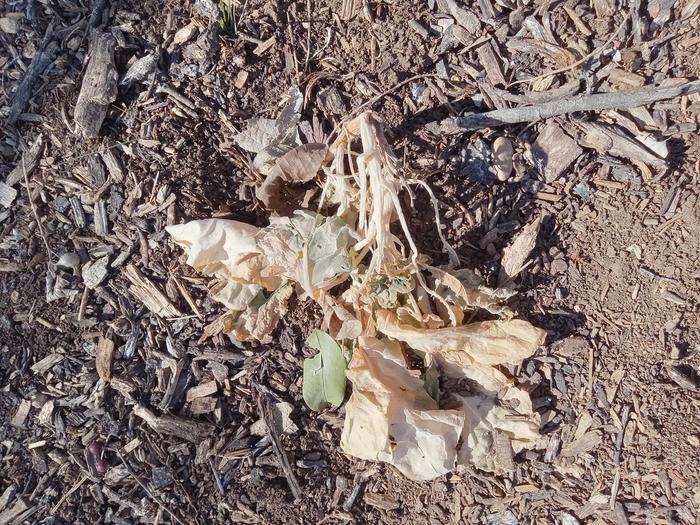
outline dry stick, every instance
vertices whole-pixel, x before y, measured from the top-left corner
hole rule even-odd
[[[46,248],[47,254],[47,260],[50,264],[52,252],[49,245],[40,220],[35,204],[34,204],[29,183],[28,173],[27,173],[24,156],[23,155],[21,160],[22,164],[24,179],[25,184],[28,195],[29,203],[36,221],[38,229]]]
[[[273,450],[285,475],[289,487],[295,500],[299,499],[302,493],[301,488],[289,462],[288,458],[283,448],[276,424],[275,425],[274,417],[271,412],[269,396],[262,385],[257,385],[258,395],[258,407],[261,416],[267,426],[272,443]]]
[[[511,124],[535,121],[566,114],[585,111],[599,111],[613,109],[628,109],[646,105],[659,101],[700,92],[700,81],[696,80],[670,87],[660,87],[649,85],[641,88],[608,93],[602,93],[587,95],[581,95],[574,97],[530,106],[495,110],[479,114],[472,114],[443,121],[448,129],[455,127],[470,130],[494,127]]]
[[[181,525],[185,525],[182,520],[181,520],[160,501],[136,475],[127,462],[120,451],[117,451],[117,455],[129,473],[134,479],[137,483],[152,500],[174,520]]]
[[[510,83],[507,87],[523,83],[532,82],[571,70],[575,68],[601,53],[606,49],[623,29],[628,21],[630,14],[627,14],[618,28],[610,37],[607,41],[587,55],[573,63],[565,67],[530,78],[518,80]]]

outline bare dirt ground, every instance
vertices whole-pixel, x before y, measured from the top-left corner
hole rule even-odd
[[[668,78],[697,79],[700,74],[700,6],[696,0],[660,1],[594,0],[590,2],[428,1],[249,0],[236,5],[236,27],[220,28],[216,3],[179,1],[101,2],[7,0],[0,9],[0,308],[0,523],[345,523],[428,524],[605,523],[694,524],[700,521],[700,175],[700,96],[689,95],[634,109],[568,114],[545,120],[447,135],[427,125],[456,115],[662,83]],[[389,139],[409,170],[435,188],[448,238],[464,263],[494,281],[503,249],[529,222],[543,219],[535,247],[518,280],[513,309],[549,334],[546,346],[510,374],[529,391],[542,420],[542,448],[519,454],[509,476],[466,470],[426,483],[409,482],[390,467],[343,456],[338,447],[344,409],[309,412],[300,398],[305,336],[322,320],[310,303],[295,303],[277,330],[273,344],[237,348],[222,336],[200,340],[204,326],[223,312],[207,295],[207,280],[191,270],[163,230],[164,225],[216,215],[264,225],[267,215],[254,198],[250,159],[230,141],[252,115],[275,116],[293,84],[305,94],[304,116],[323,140],[350,113],[364,105],[384,118]],[[76,127],[75,110],[86,69],[88,45],[98,31],[112,35],[118,86],[96,138],[83,138]],[[297,431],[282,439],[304,495],[294,502],[265,430],[260,431],[256,383],[293,405]],[[441,258],[428,201],[405,206],[423,253]],[[176,320],[148,311],[133,292],[132,265],[181,313]],[[515,150],[513,172],[502,182],[488,169],[495,139],[510,138]],[[133,412],[136,406],[176,418],[175,428],[154,429]],[[198,400],[188,392],[213,380],[215,392]],[[98,358],[110,344],[109,382]],[[594,133],[604,125],[604,141]]]

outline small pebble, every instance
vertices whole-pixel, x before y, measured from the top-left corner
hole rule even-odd
[[[568,265],[564,259],[558,258],[553,261],[550,265],[550,274],[561,274],[566,272],[568,268]]]

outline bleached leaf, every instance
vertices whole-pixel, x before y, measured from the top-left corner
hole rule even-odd
[[[198,271],[208,275],[212,275],[227,269],[231,270],[244,258],[253,253],[259,253],[254,236],[259,231],[257,227],[241,222],[222,219],[206,219],[192,221],[184,224],[168,226],[166,230],[172,237],[175,242],[185,248],[187,255],[187,263]]]
[[[233,140],[238,146],[247,151],[254,153],[259,153],[272,145],[279,135],[280,131],[276,120],[264,118],[253,118],[247,124],[246,128],[238,134],[234,136]]]
[[[362,334],[362,322],[350,312],[347,308],[328,297],[326,302],[322,305],[324,316],[323,326],[333,338],[340,340],[343,339],[350,339],[354,340]]]
[[[211,297],[233,311],[244,311],[261,290],[261,286],[254,284],[245,284],[235,281],[224,281],[221,287],[211,291]]]
[[[442,354],[454,362],[467,366],[474,363],[479,364],[495,365],[518,362],[532,355],[544,341],[546,333],[523,320],[504,320],[486,321],[459,326],[436,329],[424,329],[400,323],[396,315],[388,310],[377,311],[377,330],[392,338],[406,343],[413,349],[432,354]]]
[[[480,469],[498,473],[507,471],[513,455],[525,449],[535,447],[540,439],[539,428],[539,416],[532,411],[532,406],[528,393],[515,386],[502,372],[490,366],[476,365],[463,368],[451,367],[443,362],[447,376],[462,379],[468,379],[474,388],[470,395],[456,395],[452,397],[461,403],[465,414],[465,425],[462,436],[462,446],[459,452],[459,463],[474,466]],[[501,450],[499,444],[505,442],[508,450]]]
[[[238,318],[231,327],[227,327],[226,332],[232,334],[240,341],[249,341],[254,340],[263,343],[270,343],[272,339],[271,335],[282,316],[286,314],[288,300],[293,292],[293,287],[290,283],[286,283],[272,293],[268,299],[262,299],[263,303],[258,305],[259,295],[251,302],[246,310]]]
[[[259,245],[270,262],[281,269],[283,275],[300,283],[307,293],[314,296],[317,290],[335,286],[338,278],[350,272],[352,267],[351,246],[355,243],[356,235],[339,217],[323,217],[307,210],[297,210],[291,218],[283,217],[272,218],[270,226],[262,230],[258,238]]]
[[[456,270],[450,271],[434,267],[427,267],[435,280],[436,292],[448,301],[452,302],[463,309],[483,309],[495,314],[504,314],[509,312],[508,308],[500,303],[507,298],[512,294],[504,290],[493,289],[485,286],[481,280],[474,272],[467,270]]]
[[[437,403],[426,393],[419,372],[407,369],[399,344],[368,337],[362,337],[358,341],[346,375],[353,384],[353,393],[345,408],[346,414],[341,440],[341,448],[347,453],[361,459],[386,462],[395,466],[406,476],[415,480],[428,480],[449,472],[454,468],[457,455],[457,446],[465,418],[460,410],[438,410]]]

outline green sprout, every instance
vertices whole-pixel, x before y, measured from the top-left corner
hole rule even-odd
[[[235,0],[221,0],[220,6],[222,15],[219,24],[222,31],[231,36],[235,36],[237,29],[236,6]]]

